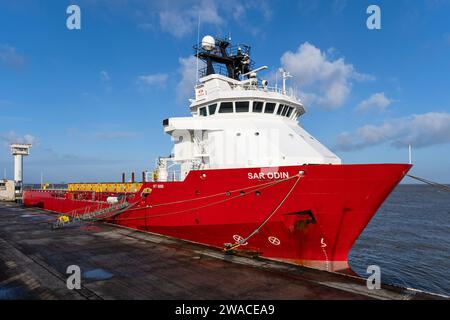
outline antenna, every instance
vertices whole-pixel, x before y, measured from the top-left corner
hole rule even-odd
[[[286,71],[282,68],[281,69],[280,67],[279,72],[282,73],[283,84],[282,91],[283,94],[286,94],[286,81],[288,78],[292,78],[292,74],[291,76],[290,73]]]
[[[253,73],[258,73],[258,72],[263,70],[268,69],[268,66],[264,66],[257,68],[241,75],[244,77],[247,76]]]
[[[412,164],[412,149],[411,144],[408,145],[409,155],[409,164]]]
[[[275,73],[275,78],[276,76],[275,85],[275,91],[277,91],[278,87],[278,72],[276,72]],[[281,69],[277,70],[279,71]]]
[[[198,52],[198,48],[197,46],[196,55],[196,85],[198,84],[199,70],[199,63]],[[197,45],[200,41],[200,11],[198,11],[198,22],[197,39]]]

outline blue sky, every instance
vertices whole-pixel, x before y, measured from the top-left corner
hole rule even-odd
[[[1,1],[0,9],[0,169],[6,168],[9,179],[13,168],[8,143],[13,140],[34,142],[31,154],[25,161],[25,182],[39,182],[41,170],[47,182],[90,181],[117,181],[122,172],[140,171],[153,168],[157,157],[171,152],[171,140],[162,132],[162,118],[187,115],[193,76],[192,45],[197,41],[197,13],[201,14],[201,34],[231,36],[234,42],[250,44],[256,65],[269,65],[266,77],[273,80],[273,72],[282,66],[295,75],[290,84],[299,92],[308,110],[301,121],[305,128],[339,155],[345,163],[408,162],[407,144],[413,144],[414,174],[442,182],[450,182],[450,0],[409,1],[313,1],[215,1],[156,1],[122,0],[38,1],[30,0],[25,2]],[[369,30],[366,26],[366,9],[371,3],[381,7],[381,30]],[[67,30],[66,25],[68,4],[78,4],[81,9],[81,30]]]

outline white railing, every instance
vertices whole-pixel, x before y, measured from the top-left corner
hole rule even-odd
[[[168,177],[167,181],[172,182],[178,181],[182,181],[181,176],[181,171],[169,171],[168,173]]]
[[[271,92],[278,93],[289,96],[293,98],[297,99],[294,90],[290,87],[285,91],[284,92],[282,88],[275,86],[264,86],[260,83],[256,84],[247,84],[241,85],[243,84],[236,85],[232,85],[232,89],[238,88],[244,90],[250,90],[267,92]]]

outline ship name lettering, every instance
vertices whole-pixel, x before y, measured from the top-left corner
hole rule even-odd
[[[289,172],[269,172],[265,174],[266,173],[261,172],[253,173],[249,172],[248,175],[248,179],[252,180],[255,179],[284,179],[289,178]]]

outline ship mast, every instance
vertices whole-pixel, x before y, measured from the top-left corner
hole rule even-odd
[[[233,46],[228,39],[215,39],[211,36],[205,36],[202,40],[202,42],[194,46],[195,56],[205,62],[206,68],[200,71],[201,76],[205,76],[213,74],[223,74],[230,78],[237,80],[241,80],[240,78],[245,75],[247,76],[251,73],[254,62],[250,58],[250,46],[241,44]]]

